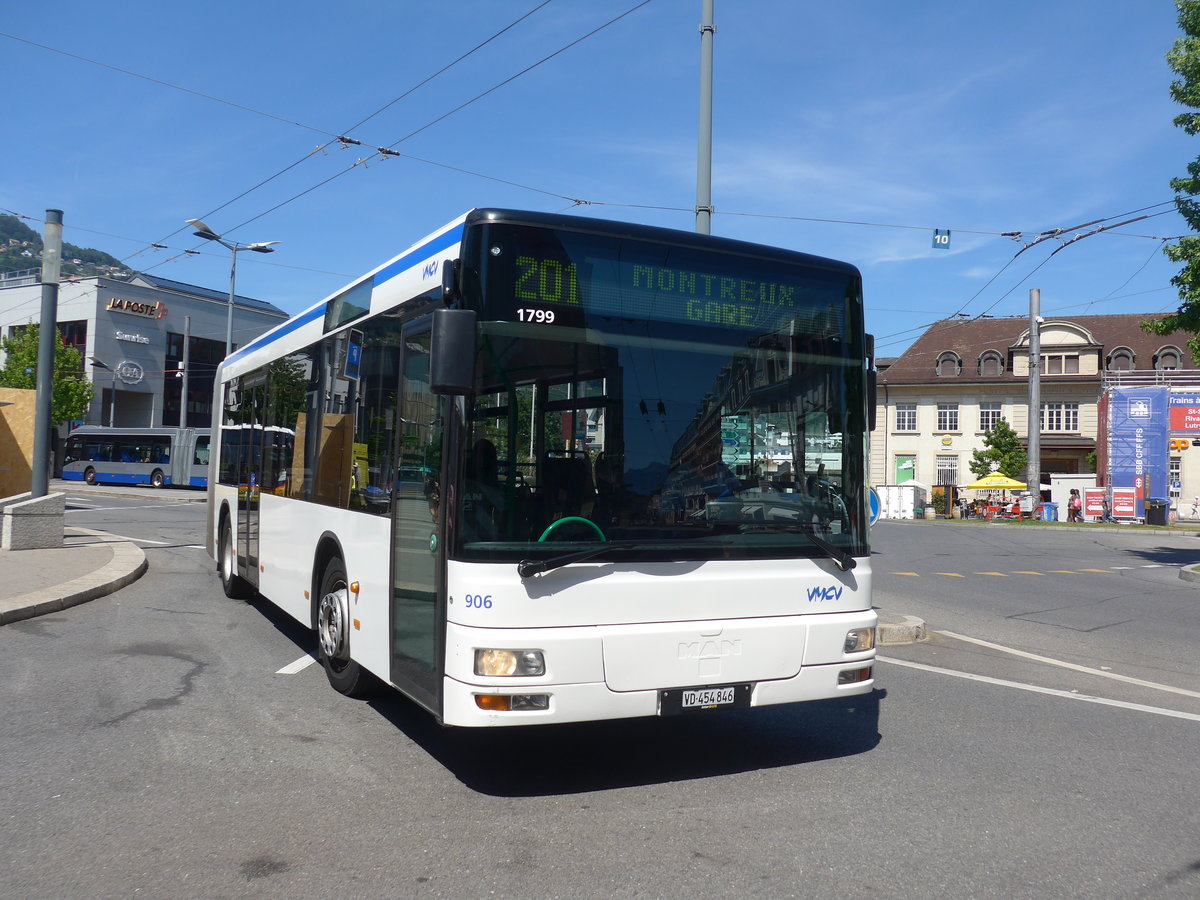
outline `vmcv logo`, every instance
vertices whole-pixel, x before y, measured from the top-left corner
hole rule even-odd
[[[810,587],[808,590],[808,598],[809,602],[827,602],[831,600],[840,600],[844,589],[844,586],[835,586],[817,587]]]
[[[422,274],[422,278],[428,278],[437,274],[439,266],[439,261],[435,260],[428,263],[423,267]]]
[[[728,656],[740,656],[742,652],[741,640],[719,639],[721,640],[712,640],[682,643],[678,643],[678,659],[682,660],[691,659],[713,659]]]

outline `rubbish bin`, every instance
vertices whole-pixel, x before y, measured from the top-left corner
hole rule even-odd
[[[1058,521],[1058,504],[1053,502],[1044,502],[1042,505],[1042,517],[1043,521]]]
[[[1169,506],[1169,501],[1164,499],[1147,499],[1145,502],[1145,520],[1147,525],[1155,525],[1166,526]]]

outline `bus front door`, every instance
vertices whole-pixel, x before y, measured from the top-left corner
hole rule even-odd
[[[392,493],[392,590],[391,603],[392,659],[392,681],[429,709],[440,715],[441,654],[443,650],[445,612],[438,588],[440,563],[439,524],[444,493],[438,481],[442,454],[442,404],[446,402],[430,390],[430,332],[428,318],[404,326],[400,380],[397,466]],[[413,480],[412,472],[422,473],[419,483]]]

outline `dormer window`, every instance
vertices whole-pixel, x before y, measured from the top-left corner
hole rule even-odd
[[[940,377],[951,377],[958,376],[961,372],[961,359],[956,353],[950,352],[944,352],[938,356],[936,364],[936,375]]]
[[[1004,374],[1004,358],[996,351],[990,350],[984,352],[979,359],[979,375],[994,377]]]
[[[1108,371],[1117,372],[1131,372],[1135,370],[1135,358],[1131,349],[1127,347],[1120,347],[1113,350],[1109,355],[1107,361],[1107,366]]]
[[[1181,362],[1182,356],[1181,352],[1177,347],[1171,346],[1167,346],[1160,349],[1155,355],[1155,361],[1154,366],[1156,370],[1163,371],[1177,370],[1181,368]]]
[[[1079,355],[1075,353],[1057,353],[1055,354],[1047,354],[1042,356],[1042,375],[1074,375],[1079,373]]]

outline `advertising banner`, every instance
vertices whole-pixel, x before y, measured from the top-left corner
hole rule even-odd
[[[1169,397],[1169,411],[1170,431],[1191,433],[1200,435],[1200,394],[1194,393],[1176,393],[1172,392]]]
[[[1144,502],[1147,498],[1166,497],[1168,493],[1168,390],[1164,387],[1114,388],[1108,392],[1109,459],[1110,484],[1115,488],[1133,488],[1136,506],[1132,513],[1122,513],[1115,490],[1113,514],[1118,517],[1144,514]]]

